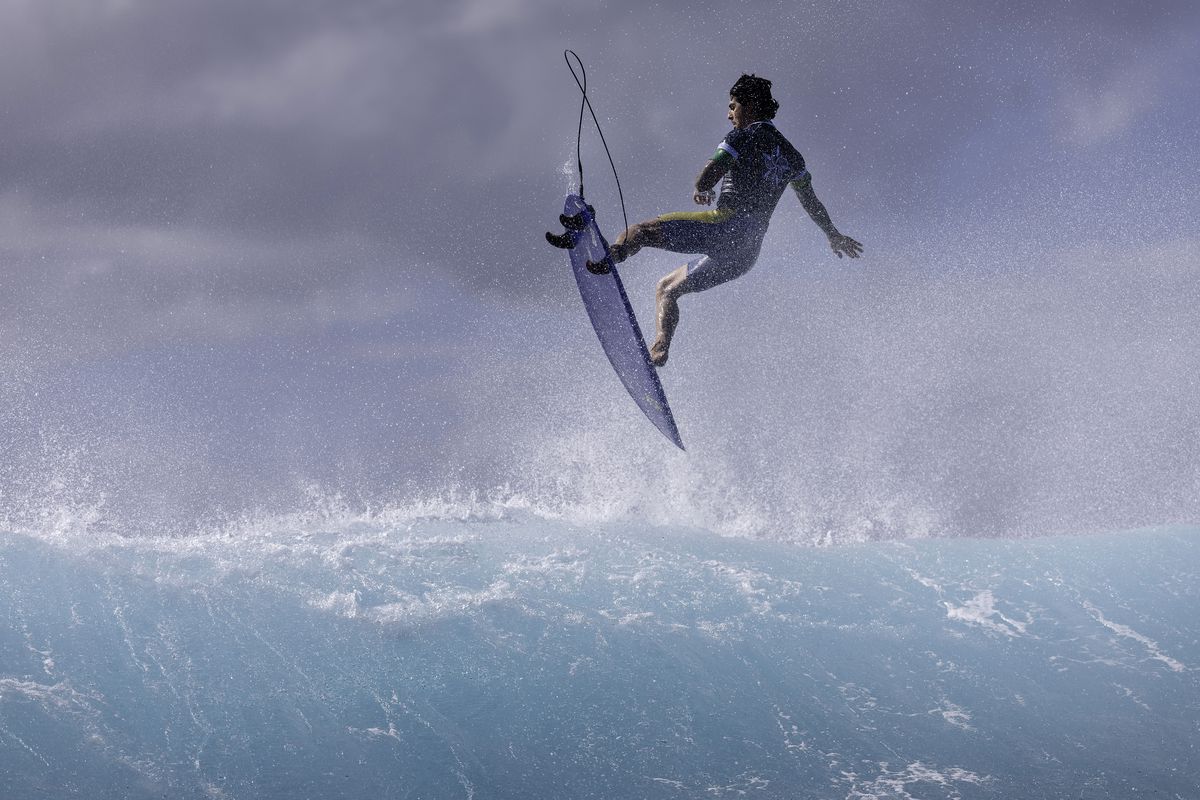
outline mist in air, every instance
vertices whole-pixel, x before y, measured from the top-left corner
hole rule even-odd
[[[576,8],[541,2],[85,2],[58,1],[0,7],[0,372],[0,759],[0,795],[28,798],[691,798],[939,798],[1188,796],[1196,784],[1197,526],[1200,521],[1200,132],[1198,10],[1187,2],[835,3],[606,3]],[[578,90],[562,59],[565,47],[581,55],[631,223],[691,207],[693,179],[726,133],[728,89],[744,71],[772,79],[780,130],[802,153],[837,228],[866,245],[861,260],[838,259],[789,192],[778,207],[755,269],[729,284],[687,298],[662,382],[688,451],[680,453],[645,420],[603,358],[563,254],[543,240],[580,178],[610,241],[623,226],[623,210],[600,138],[585,125],[577,166]],[[642,329],[653,327],[655,282],[686,258],[645,249],[619,268]]]
[[[576,514],[691,521],[707,529],[805,541],[1082,532],[1195,520],[1198,475],[1195,191],[1196,105],[1183,80],[1196,58],[1184,32],[1197,18],[1183,5],[964,11],[761,5],[717,39],[694,9],[499,10],[468,4],[401,15],[365,5],[283,12],[184,3],[95,7],[68,18],[44,8],[6,11],[10,145],[0,211],[4,231],[5,515],[17,525],[54,517],[119,530],[186,532],[250,514],[286,512],[317,495],[368,507],[451,493],[553,506]],[[590,92],[616,159],[632,221],[689,206],[692,177],[723,135],[726,87],[744,70],[770,76],[783,106],[776,122],[804,154],[836,225],[868,245],[864,260],[838,262],[790,194],[782,200],[758,265],[744,280],[684,300],[678,354],[662,376],[690,450],[683,457],[660,447],[609,373],[586,325],[560,255],[543,244],[574,171],[577,90],[560,55],[569,44],[586,57]],[[584,130],[586,191],[610,237],[620,231],[621,211],[598,136]],[[679,259],[646,250],[622,270],[642,326],[652,324],[654,282]],[[605,23],[595,40],[577,41],[590,20]]]

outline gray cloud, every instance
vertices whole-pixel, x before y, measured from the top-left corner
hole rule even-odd
[[[865,186],[864,195],[928,206],[930,197],[910,193],[905,176],[918,180],[970,161],[980,141],[995,138],[1004,154],[1046,147],[1057,130],[1086,145],[1128,129],[1174,96],[1170,81],[1196,58],[1169,33],[1197,26],[1197,13],[1186,4],[1012,5],[968,9],[937,4],[753,4],[719,25],[724,6],[620,3],[578,10],[545,3],[118,3],[17,4],[6,7],[2,93],[8,109],[3,185],[39,202],[76,204],[89,219],[287,233],[353,230],[383,240],[441,249],[446,221],[479,216],[491,236],[529,215],[528,202],[559,181],[556,170],[568,150],[576,98],[558,55],[564,45],[580,47],[593,69],[593,90],[632,192],[648,212],[684,192],[697,165],[724,131],[722,91],[740,69],[773,75],[785,104],[783,119],[831,179]],[[1003,181],[1016,166],[994,164],[983,177]],[[603,162],[592,154],[593,177],[603,180]]]
[[[1193,41],[1200,14],[1187,3],[1008,4],[973,8],[921,3],[758,3],[730,18],[722,5],[620,3],[572,8],[546,2],[348,3],[131,2],[6,4],[0,19],[0,100],[7,109],[0,187],[9,319],[27,319],[33,291],[45,291],[60,312],[128,320],[117,295],[165,318],[179,305],[196,307],[190,318],[248,320],[256,298],[292,299],[299,319],[317,295],[342,295],[347,316],[356,316],[353,288],[387,284],[393,275],[429,270],[482,291],[542,297],[540,230],[552,221],[572,151],[577,94],[560,58],[563,46],[578,47],[591,66],[591,92],[606,124],[634,219],[681,206],[698,166],[724,132],[723,90],[742,69],[773,76],[783,103],[780,123],[802,147],[832,211],[850,230],[943,224],[948,216],[993,218],[1024,205],[1058,208],[1064,174],[1093,198],[1109,190],[1078,169],[1121,158],[1125,190],[1159,185],[1163,150],[1194,165],[1196,102],[1183,78],[1198,67]],[[612,228],[618,219],[606,163],[590,131],[585,142],[588,182]],[[1152,154],[1138,157],[1139,135],[1171,113]]]

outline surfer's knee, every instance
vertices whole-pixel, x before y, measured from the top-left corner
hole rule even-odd
[[[684,266],[668,274],[659,280],[657,284],[657,294],[660,299],[675,300],[684,292],[683,290],[687,276],[687,267]]]

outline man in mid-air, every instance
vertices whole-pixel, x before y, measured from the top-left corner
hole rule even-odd
[[[730,90],[728,118],[734,126],[696,179],[693,200],[700,205],[710,205],[714,198],[713,188],[723,179],[715,210],[669,213],[626,229],[609,249],[613,262],[620,263],[646,246],[681,253],[699,253],[703,255],[663,277],[657,285],[657,336],[650,348],[651,361],[661,368],[667,361],[670,344],[679,319],[678,299],[683,295],[708,289],[746,274],[755,263],[772,214],[789,183],[810,217],[825,233],[836,256],[859,257],[863,245],[836,230],[825,207],[816,196],[803,157],[771,123],[780,105],[771,96],[771,81],[752,75],[742,75]],[[588,262],[588,270],[602,274],[610,269],[605,262]]]

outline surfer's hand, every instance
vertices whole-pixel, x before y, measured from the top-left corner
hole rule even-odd
[[[851,258],[858,258],[863,250],[863,245],[852,238],[839,233],[835,233],[829,236],[830,245],[835,254],[840,258],[845,255]]]
[[[714,196],[714,192],[710,190],[708,191],[702,191],[696,190],[693,197],[695,203],[699,205],[709,205],[713,202]]]

